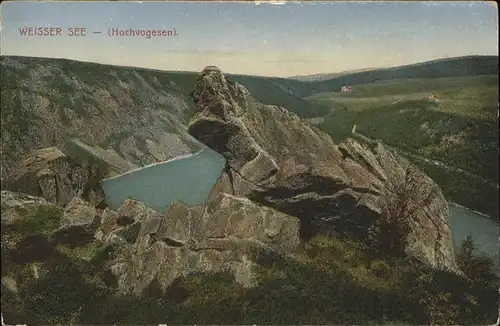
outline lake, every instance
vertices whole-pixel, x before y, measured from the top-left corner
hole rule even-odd
[[[142,202],[147,206],[163,213],[173,200],[179,200],[189,205],[198,205],[204,203],[210,191],[217,181],[225,165],[225,158],[221,155],[207,147],[196,153],[178,157],[171,160],[142,167],[114,177],[103,180],[102,185],[107,205],[116,211],[127,198],[133,198]]]
[[[463,240],[471,233],[478,249],[494,259],[495,266],[498,270],[499,262],[499,240],[500,234],[498,221],[496,221],[486,216],[469,210],[463,207],[450,202],[450,220],[455,251],[456,253]]]

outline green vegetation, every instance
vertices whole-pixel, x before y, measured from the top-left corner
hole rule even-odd
[[[62,212],[61,208],[57,206],[43,206],[32,212],[28,212],[19,207],[17,210],[20,215],[24,216],[24,219],[16,220],[13,224],[2,226],[2,244],[5,236],[5,241],[8,241],[12,244],[18,244],[30,237],[37,237],[50,238],[53,230],[57,229]]]
[[[274,78],[255,77],[245,76],[231,76],[232,80],[245,86],[256,100],[262,103],[282,106],[294,113],[303,118],[310,118],[327,114],[331,110],[326,106],[321,103],[317,103],[306,101],[297,95],[284,81]]]
[[[142,297],[126,296],[117,296],[109,285],[105,284],[97,267],[82,263],[74,258],[46,267],[52,269],[39,279],[23,284],[20,293],[24,308],[24,316],[17,311],[17,321],[32,324],[150,324],[163,322],[182,324],[206,323],[219,324],[365,324],[396,323],[427,324],[431,322],[441,324],[477,324],[492,323],[496,317],[496,290],[493,284],[481,285],[451,273],[434,271],[414,261],[402,259],[392,261],[382,260],[369,260],[359,244],[343,241],[333,238],[319,237],[311,240],[305,247],[298,260],[274,257],[256,266],[257,287],[247,289],[235,283],[229,275],[222,273],[196,274],[180,278],[164,294],[155,282]],[[3,306],[5,320],[13,322],[12,306]]]
[[[108,249],[91,244],[78,248],[70,248],[59,245],[37,260],[9,260],[9,276],[15,275],[18,285],[18,294],[7,292],[2,294],[2,309],[6,322],[13,323],[74,325],[87,324],[153,324],[162,323],[185,324],[356,324],[479,324],[492,323],[496,318],[498,280],[491,277],[491,265],[470,263],[481,259],[470,249],[474,244],[467,244],[459,255],[459,262],[468,262],[467,278],[448,272],[432,270],[421,263],[404,256],[390,255],[374,256],[364,243],[317,235],[306,243],[293,258],[262,252],[257,258],[257,263],[254,267],[255,287],[245,288],[238,284],[227,273],[200,273],[178,278],[164,293],[157,282],[153,282],[142,296],[118,295],[115,282],[105,270],[103,264],[113,253]],[[36,213],[45,222],[37,222],[43,230],[51,229],[56,215],[51,209]],[[4,238],[2,234],[2,265],[8,256],[4,255]],[[34,263],[39,271],[39,278],[33,277]]]
[[[498,216],[499,208],[499,203],[498,199],[499,191],[495,184],[486,180],[470,175],[464,177],[462,173],[457,173],[415,157],[406,157],[411,161],[436,182],[442,189],[444,196],[449,199],[473,210],[478,211],[493,217]]]
[[[488,214],[498,214],[498,200],[489,200],[498,197],[498,101],[498,76],[487,75],[481,76],[429,79],[409,79],[355,86],[356,90],[351,93],[325,93],[312,96],[307,99],[314,102],[329,103],[332,112],[325,116],[319,127],[328,133],[337,141],[350,137],[352,126],[357,125],[356,132],[374,139],[381,139],[387,144],[397,148],[412,161],[427,172],[441,187],[450,199],[456,202]],[[451,168],[449,170],[424,160],[437,160]],[[433,95],[437,97],[438,103],[428,98]]]
[[[481,253],[478,253],[476,246],[473,240],[472,235],[468,235],[466,239],[464,239],[456,256],[458,265],[467,277],[476,283],[486,287],[489,284],[494,284],[497,277],[493,272],[493,263],[490,258]]]

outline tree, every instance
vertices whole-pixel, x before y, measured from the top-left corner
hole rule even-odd
[[[370,249],[378,254],[385,256],[400,256],[404,255],[408,237],[411,231],[412,220],[416,219],[416,214],[424,207],[428,205],[434,200],[438,193],[438,189],[436,185],[431,182],[427,182],[424,175],[417,168],[410,166],[405,173],[405,179],[400,182],[388,183],[385,189],[385,193],[380,197],[381,214],[379,219],[370,230],[368,240]]]
[[[459,267],[469,279],[476,283],[487,284],[493,284],[496,277],[494,273],[493,262],[490,258],[482,254],[478,254],[476,246],[473,239],[472,234],[469,234],[462,242],[461,246],[456,255],[456,260]]]

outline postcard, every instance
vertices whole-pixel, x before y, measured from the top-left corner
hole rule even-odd
[[[495,2],[257,1],[164,1],[5,1],[0,8],[2,295],[2,324],[83,325],[218,325],[304,325],[327,324],[441,325],[494,324],[499,322],[499,139],[498,10]]]

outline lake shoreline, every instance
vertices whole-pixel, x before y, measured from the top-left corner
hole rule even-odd
[[[119,175],[113,176],[102,180],[102,182],[106,182],[107,181],[116,179],[124,176],[130,174],[159,165],[160,165],[172,162],[172,161],[176,161],[196,156],[201,154],[205,149],[204,147],[203,149],[202,149],[195,153],[191,153],[178,156],[175,157],[168,160],[153,163],[133,169],[123,173]]]
[[[448,201],[449,204],[454,206],[459,207],[470,212],[481,216],[489,219],[494,220],[491,216],[478,211],[476,211],[465,206],[458,204],[454,202]]]
[[[205,202],[206,198],[217,182],[226,164],[225,158],[221,155],[207,147],[205,147],[196,153],[178,156],[169,160],[155,163],[129,171],[123,174],[103,180],[102,187],[107,205],[117,211],[128,198],[134,198],[149,207],[163,214],[174,200],[181,201],[189,206],[199,205]]]

